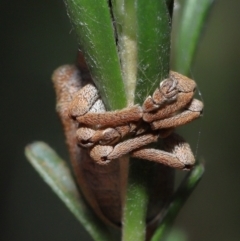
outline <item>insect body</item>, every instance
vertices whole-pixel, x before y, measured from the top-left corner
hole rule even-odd
[[[55,87],[57,94],[57,110],[63,123],[71,157],[72,164],[82,191],[90,204],[101,218],[108,222],[120,225],[121,215],[121,209],[124,195],[123,191],[126,184],[127,166],[127,155],[138,158],[152,161],[171,167],[183,169],[190,169],[194,164],[195,160],[188,143],[181,137],[173,132],[174,128],[187,123],[199,117],[203,108],[203,103],[193,97],[196,85],[194,81],[175,72],[171,72],[169,77],[161,82],[159,88],[150,96],[145,101],[142,106],[136,105],[120,110],[110,112],[106,112],[105,108],[96,88],[89,77],[82,80],[79,70],[74,66],[64,66],[56,70],[53,76]],[[158,142],[159,138],[164,140],[164,150],[150,148],[148,145],[154,142]],[[171,193],[173,189],[165,186],[161,192]],[[158,168],[165,168],[167,172],[171,172],[169,168],[161,165]],[[162,178],[164,182],[168,181]]]

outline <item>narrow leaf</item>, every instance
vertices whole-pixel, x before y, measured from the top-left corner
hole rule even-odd
[[[211,8],[213,0],[185,0],[183,4],[179,6],[179,9],[183,9],[183,10],[179,17],[175,21],[177,22],[176,27],[176,31],[174,36],[173,43],[172,69],[186,75],[188,75],[191,67],[196,50],[199,44],[199,41],[206,23],[206,19]]]
[[[86,205],[80,196],[77,188],[73,178],[68,167],[64,161],[57,155],[55,151],[51,149],[48,145],[43,142],[36,142],[27,146],[25,150],[25,155],[36,170],[40,174],[43,179],[52,189],[57,195],[65,204],[68,208],[89,233],[95,241],[111,241],[112,239],[107,228],[95,215]]]
[[[171,22],[167,7],[165,1],[161,0],[161,1],[152,0],[147,2],[144,0],[136,0],[137,22],[137,54],[138,58],[137,63],[137,84],[135,93],[135,103],[142,103],[148,95],[151,95],[155,89],[159,86],[160,81],[167,77],[169,73],[170,49],[170,40]]]
[[[108,109],[120,109],[126,106],[126,99],[125,90],[122,78],[120,65],[116,45],[113,25],[107,0],[65,0],[66,8],[67,7],[69,16],[77,35],[80,48],[83,51],[94,81],[98,88],[105,104]]]
[[[170,203],[166,208],[165,214],[163,218],[163,220],[160,220],[160,224],[156,231],[155,232],[151,240],[152,241],[160,241],[164,236],[166,232],[167,231],[168,231],[180,210],[192,192],[196,187],[200,180],[204,172],[204,166],[201,164],[197,164],[191,172],[185,177],[180,186],[177,190]]]

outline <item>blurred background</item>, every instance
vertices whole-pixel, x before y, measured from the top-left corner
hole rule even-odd
[[[63,64],[74,62],[77,48],[76,38],[73,32],[62,1],[54,0],[14,1],[1,1],[1,63],[0,67],[2,73],[0,90],[1,110],[1,141],[0,207],[0,217],[1,221],[0,240],[7,241],[19,240],[30,241],[51,240],[66,241],[82,240],[91,241],[90,237],[30,165],[24,155],[24,146],[35,140],[43,140],[49,144],[64,158],[68,158],[59,121],[55,111],[55,96],[50,78],[54,69]],[[240,138],[240,112],[237,106],[240,102],[240,46],[240,0],[229,1],[221,0],[216,0],[198,50],[195,63],[192,69],[192,75],[197,82],[205,103],[204,116],[201,120],[184,128],[184,135],[191,145],[198,158],[204,158],[206,169],[204,177],[183,208],[175,222],[174,227],[183,231],[190,241],[223,241],[227,240],[236,241],[240,240],[240,163],[238,159]]]

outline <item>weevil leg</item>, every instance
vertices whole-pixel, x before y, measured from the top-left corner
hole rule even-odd
[[[80,127],[77,131],[76,133],[78,144],[83,147],[87,148],[92,146],[96,144],[105,145],[111,145],[117,142],[122,138],[121,134],[118,130],[114,128],[110,128],[95,130],[91,128],[85,127]]]
[[[103,165],[108,163],[112,160],[114,160],[123,156],[141,147],[157,141],[157,140],[159,136],[158,134],[143,134],[145,135],[138,136],[119,143],[115,146],[107,146],[97,145],[93,147],[90,151],[90,155],[92,159],[98,163]]]
[[[159,89],[158,87],[154,92],[152,96],[147,97],[142,106],[144,112],[148,112],[156,110],[167,103],[168,103],[175,100],[177,96],[178,92],[176,88],[177,83],[178,82],[173,79],[169,78],[164,80],[160,83]]]
[[[93,105],[96,105],[96,103],[99,98],[98,91],[95,86],[91,83],[88,83],[80,89],[79,90],[74,96],[74,97],[69,106],[69,116],[70,116],[74,119],[89,112]],[[102,106],[99,106],[98,109],[102,111],[105,111],[105,108],[102,103]]]
[[[176,101],[178,97],[179,93],[187,94],[191,94],[193,96],[196,87],[196,83],[191,79],[176,72],[170,70],[169,77],[161,82],[159,88],[156,89],[152,96],[153,97],[149,96],[144,102],[142,107],[144,112],[150,112],[158,109],[163,107],[163,106]]]
[[[139,121],[142,117],[142,109],[139,105],[135,105],[122,109],[123,110],[112,111],[101,113],[91,113],[90,111],[84,115],[76,117],[76,120],[81,124],[92,126],[99,128],[110,127],[115,127],[123,125],[125,125],[131,122],[135,122]]]
[[[195,159],[190,147],[188,143],[180,136],[175,133],[171,134],[171,135],[164,139],[164,150],[166,151],[156,149],[148,148],[144,147],[134,151],[131,154],[132,157],[149,160],[163,164],[167,166],[179,169],[187,170],[191,169],[195,162]]]
[[[151,127],[153,130],[169,128],[174,128],[188,123],[201,116],[203,108],[203,103],[200,101],[196,99],[193,99],[189,106],[187,107],[185,111],[181,112],[178,114],[174,115],[171,117],[156,121],[150,123]]]
[[[188,92],[190,93],[179,93],[176,100],[164,105],[157,110],[156,111],[148,112],[143,113],[143,120],[146,122],[150,123],[154,121],[163,119],[182,109],[191,102],[194,93],[192,92]]]
[[[103,145],[112,145],[116,143],[121,141],[121,139],[128,135],[136,134],[135,132],[136,126],[135,126],[131,124],[127,125],[120,126],[113,128],[99,129],[95,130],[91,128],[87,127],[79,127],[77,131],[76,132],[76,136],[78,144],[79,145],[86,148],[91,147],[96,144]]]

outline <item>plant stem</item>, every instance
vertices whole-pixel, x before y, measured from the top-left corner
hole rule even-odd
[[[148,181],[149,176],[146,167],[145,169],[147,163],[141,163],[144,162],[136,159],[132,159],[129,174],[127,191],[126,196],[126,201],[124,209],[123,226],[122,241],[133,241],[137,240],[140,241],[145,241],[146,231],[146,215],[149,196],[148,189]]]
[[[122,65],[122,71],[127,92],[128,103],[133,104],[134,102],[139,104],[143,103],[144,99],[156,89],[160,81],[168,76],[169,70],[170,32],[170,20],[167,7],[165,1],[160,1],[152,0],[148,2],[141,0],[132,0],[128,1],[124,0],[113,0],[113,15],[115,19],[118,36],[118,44],[120,52],[120,57]],[[134,159],[130,160],[129,169],[129,174],[125,205],[123,217],[123,233],[122,240],[126,241],[145,240],[146,232],[146,218],[147,208],[149,201],[149,191],[151,188],[149,185],[151,178],[150,172],[145,171],[150,170],[151,165],[150,163]]]

